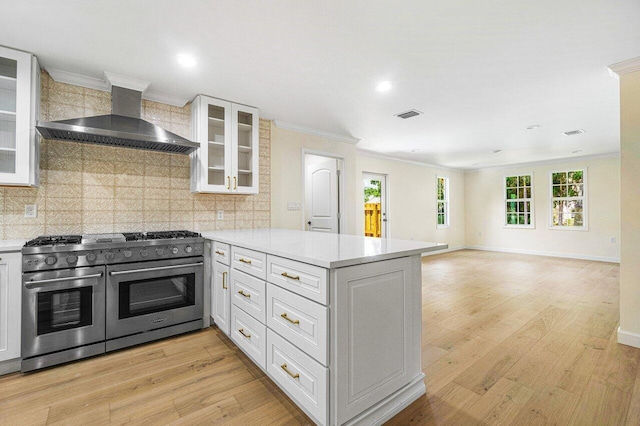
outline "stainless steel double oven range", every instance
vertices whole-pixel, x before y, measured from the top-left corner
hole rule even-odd
[[[202,328],[203,324],[204,240],[199,234],[187,231],[79,235],[40,237],[30,241],[23,247],[22,354],[21,370],[25,372],[107,352],[142,343]]]

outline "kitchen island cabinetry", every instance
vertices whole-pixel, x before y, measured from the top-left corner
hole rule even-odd
[[[192,117],[193,139],[200,144],[200,148],[191,154],[191,192],[234,194],[258,194],[259,158],[259,117],[257,109],[206,96],[198,95],[192,103]]]
[[[425,393],[424,376],[421,370],[421,253],[447,248],[439,244],[276,229],[255,229],[203,233],[217,244],[227,244],[230,250],[231,298],[231,338],[290,398],[319,425],[382,424]]]
[[[20,370],[21,338],[21,293],[22,286],[21,279],[21,251],[2,252],[0,247],[0,375],[11,372]]]
[[[38,137],[35,131],[35,125],[39,115],[40,89],[40,72],[36,58],[28,53],[0,47],[0,185],[31,186],[38,185],[39,168],[38,159]]]

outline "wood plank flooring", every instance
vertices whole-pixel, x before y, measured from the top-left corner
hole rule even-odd
[[[461,251],[423,258],[423,369],[426,375],[427,394],[391,420],[388,425],[480,425],[507,424],[640,425],[640,350],[616,344],[619,299],[618,264],[474,251]],[[14,374],[0,377],[0,425],[178,424],[287,425],[313,424],[294,404],[217,329],[213,328],[30,374]]]

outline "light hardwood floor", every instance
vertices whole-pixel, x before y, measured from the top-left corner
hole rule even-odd
[[[640,350],[616,344],[618,317],[618,264],[473,251],[462,251],[423,258],[423,365],[428,393],[390,421],[389,425],[559,424],[591,425],[640,424]],[[106,424],[205,424],[226,423],[239,425],[310,424],[309,419],[224,336],[215,328],[210,329],[26,375],[14,374],[0,378],[0,425],[52,424],[71,425]]]

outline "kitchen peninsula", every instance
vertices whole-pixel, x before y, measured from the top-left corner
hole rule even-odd
[[[381,424],[425,393],[424,376],[421,370],[421,253],[448,248],[443,244],[277,229],[246,229],[202,233],[212,241],[212,317],[217,326],[314,420],[321,425],[366,424]]]

